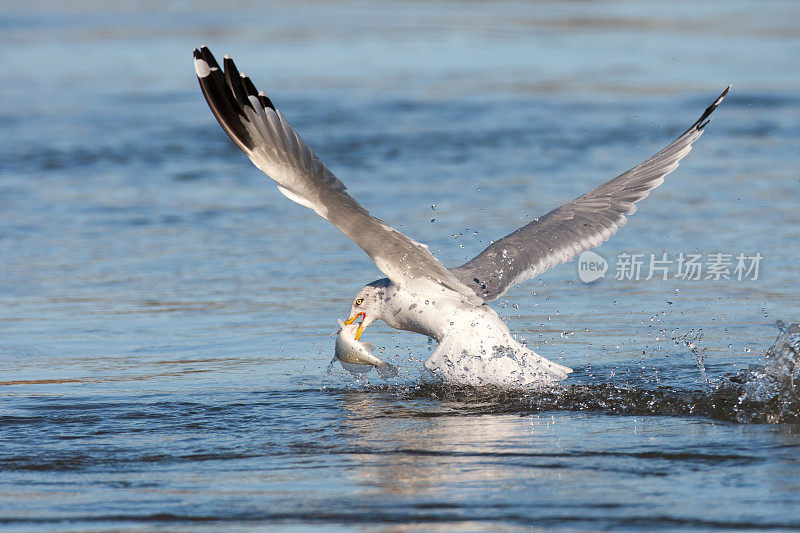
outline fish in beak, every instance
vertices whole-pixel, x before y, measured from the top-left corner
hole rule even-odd
[[[360,336],[361,336],[365,328],[364,323],[366,320],[366,313],[361,312],[347,319],[344,323],[345,325],[349,325],[360,317],[362,320],[355,335],[355,340],[360,340]]]

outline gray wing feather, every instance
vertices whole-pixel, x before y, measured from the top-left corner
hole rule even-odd
[[[471,287],[487,302],[503,295],[512,285],[540,274],[553,266],[569,261],[583,251],[602,244],[627,222],[627,216],[634,214],[637,209],[635,203],[649,195],[650,191],[663,183],[665,176],[677,168],[680,160],[690,152],[693,143],[701,136],[711,114],[722,101],[730,88],[730,85],[690,128],[669,145],[646,161],[567,204],[552,211],[492,244],[470,261],[451,270],[463,283]]]
[[[259,93],[246,75],[240,74],[232,60],[226,56],[223,62],[224,73],[208,48],[194,49],[195,68],[200,85],[209,106],[222,127],[254,164],[276,182],[280,191],[290,199],[313,210],[341,230],[371,257],[381,271],[396,284],[406,286],[429,282],[456,292],[475,305],[484,301],[457,278],[433,256],[427,247],[407,237],[384,222],[374,217],[348,194],[344,185],[313,152],[263,92]]]

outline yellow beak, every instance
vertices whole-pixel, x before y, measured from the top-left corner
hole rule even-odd
[[[349,318],[345,321],[345,325],[348,325],[352,323],[360,317],[363,319],[357,330],[355,336],[355,340],[359,340],[365,328],[363,325],[363,321],[365,320],[366,314],[362,312],[355,315]]]

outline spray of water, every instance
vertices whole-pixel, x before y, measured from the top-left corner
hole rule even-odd
[[[776,324],[780,332],[773,346],[766,353],[764,366],[752,366],[745,374],[740,397],[741,402],[752,402],[771,403],[782,412],[796,411],[800,401],[797,382],[800,369],[800,324],[792,324],[788,326],[779,320]]]
[[[686,334],[673,339],[676,345],[682,345],[688,348],[695,358],[703,383],[708,386],[712,386],[711,382],[708,378],[706,365],[705,362],[706,348],[699,346],[703,336],[702,328],[696,332],[691,330]]]
[[[638,385],[606,383],[565,384],[538,389],[514,390],[509,388],[456,386],[439,383],[420,383],[405,389],[394,389],[394,393],[410,397],[426,396],[448,401],[451,408],[469,413],[526,413],[556,410],[601,412],[611,414],[645,416],[661,415],[700,416],[740,423],[800,423],[800,385],[798,379],[800,372],[800,324],[785,325],[778,322],[779,334],[775,342],[766,352],[763,364],[753,366],[742,372],[725,375],[717,379],[710,379],[706,371],[706,349],[700,346],[703,331],[691,332],[675,339],[676,343],[685,345],[695,357],[705,385],[702,390],[677,389],[661,385],[654,388]]]

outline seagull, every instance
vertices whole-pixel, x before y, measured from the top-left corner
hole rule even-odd
[[[532,278],[590,248],[601,245],[622,227],[636,210],[636,203],[649,195],[676,168],[702,134],[710,116],[729,91],[730,85],[683,134],[648,160],[498,240],[461,266],[447,268],[434,256],[428,246],[414,240],[374,216],[349,195],[344,184],[320,160],[264,92],[259,92],[247,75],[238,71],[231,57],[224,56],[222,69],[206,46],[194,50],[194,67],[205,99],[222,128],[255,165],[277,183],[278,190],[289,199],[316,212],[354,241],[373,261],[386,277],[367,284],[355,294],[346,324],[361,320],[355,338],[359,340],[365,328],[378,319],[395,329],[423,334],[439,344],[424,365],[436,377],[448,383],[477,386],[490,385],[521,388],[553,385],[573,371],[568,367],[544,358],[517,341],[489,303],[504,295],[513,285]]]

